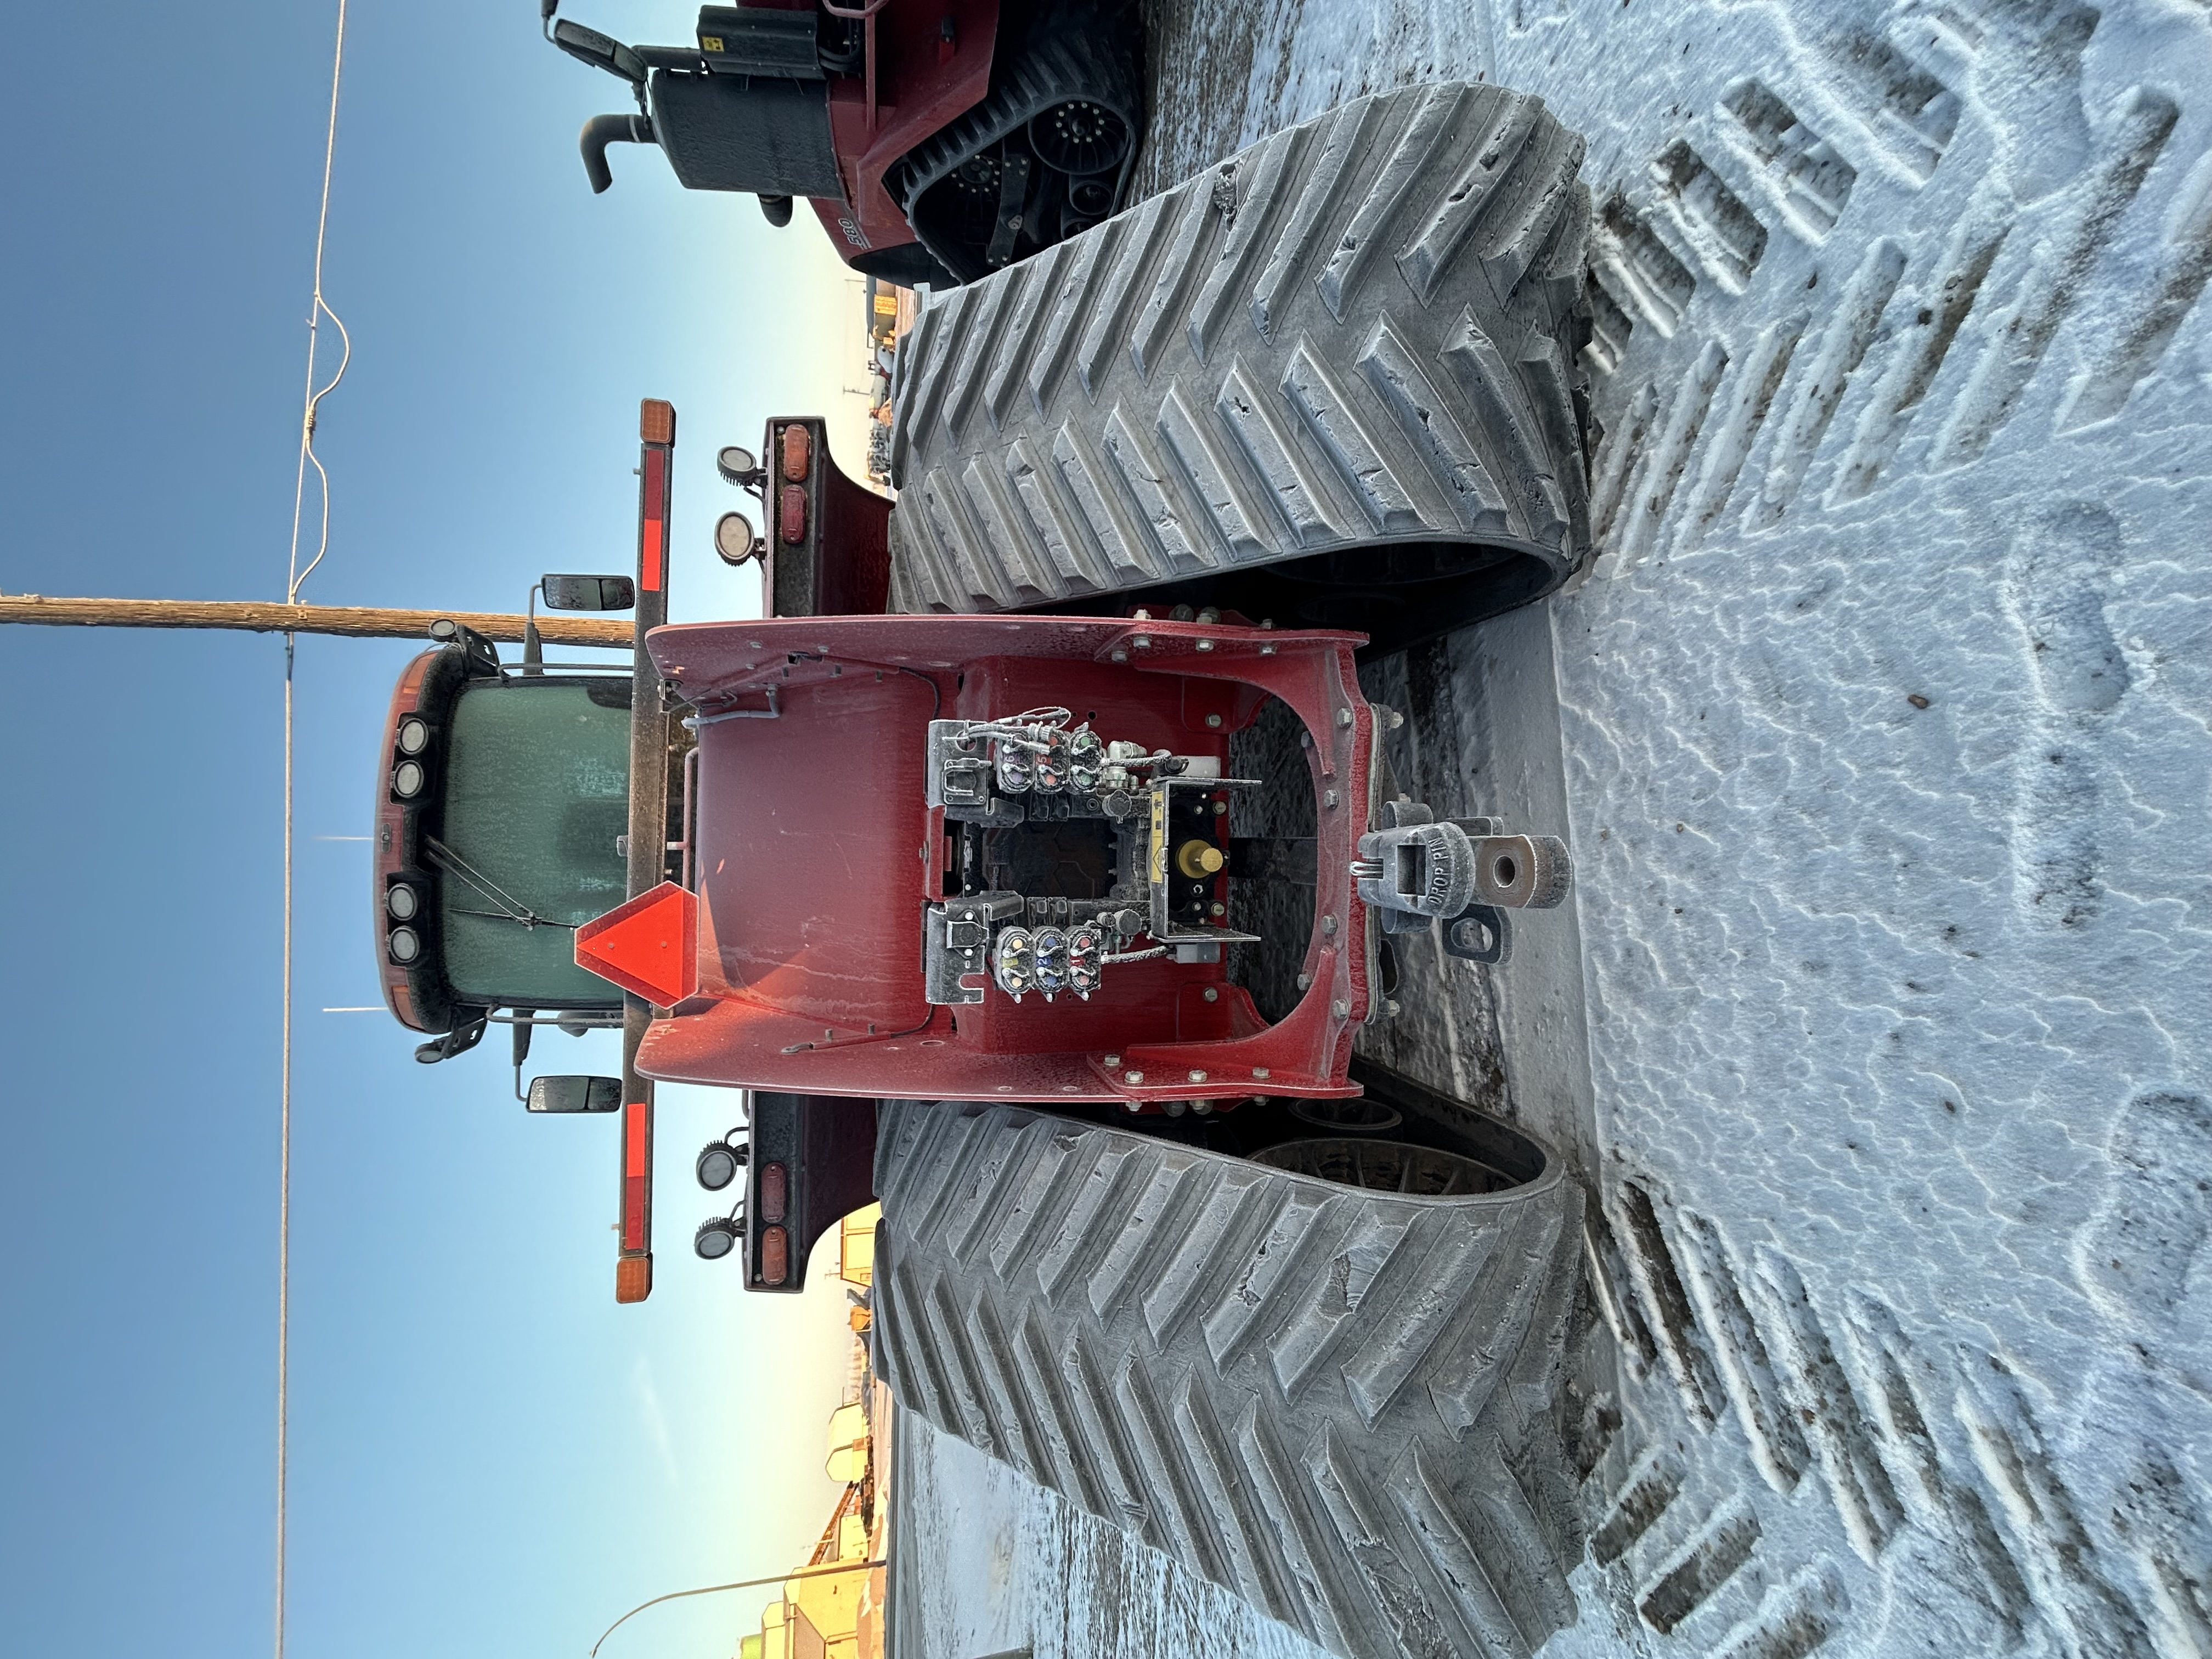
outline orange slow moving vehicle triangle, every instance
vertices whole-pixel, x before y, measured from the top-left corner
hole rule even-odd
[[[578,928],[574,939],[577,964],[660,1007],[671,1007],[690,997],[696,988],[697,910],[696,895],[673,882],[665,882]]]

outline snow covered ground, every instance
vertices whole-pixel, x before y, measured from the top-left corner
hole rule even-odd
[[[1598,202],[1595,394],[1603,558],[1579,591],[1418,655],[1391,689],[1446,745],[1404,761],[1439,799],[1569,833],[1579,866],[1575,908],[1448,1022],[1420,1006],[1379,1042],[1443,1084],[1494,1042],[1516,1111],[1570,1152],[1603,1201],[1592,1253],[1608,1316],[1615,1434],[1587,1485],[1593,1555],[1576,1576],[1584,1614],[1547,1652],[1900,1653],[2212,1654],[2212,9],[2197,0],[1714,3],[1659,0],[1175,3],[1157,19],[1162,84],[1150,169],[1164,182],[1352,94],[1433,76],[1479,75],[1540,94],[1590,141],[1584,172]],[[938,1655],[1211,1652],[1312,1655],[1297,1638],[996,1466],[915,1425],[902,1644]]]

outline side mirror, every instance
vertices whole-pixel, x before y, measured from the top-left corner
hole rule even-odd
[[[611,1113],[619,1110],[623,1103],[621,1079],[616,1078],[583,1075],[544,1075],[531,1079],[526,1097],[527,1109],[532,1113]]]
[[[636,601],[633,579],[624,576],[582,574],[548,574],[541,578],[540,591],[546,608],[557,611],[621,611],[633,608]]]
[[[750,487],[759,482],[760,468],[757,459],[750,451],[737,445],[722,447],[717,453],[716,463],[719,473],[726,483],[742,488]]]
[[[739,567],[761,556],[763,550],[750,522],[743,514],[732,511],[723,514],[715,525],[714,536],[716,550],[722,560],[732,567]]]
[[[553,23],[550,38],[555,46],[582,63],[607,70],[635,85],[642,84],[647,77],[646,65],[630,48],[604,34],[563,18]]]

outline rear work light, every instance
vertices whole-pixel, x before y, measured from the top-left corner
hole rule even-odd
[[[394,769],[392,775],[392,788],[395,794],[404,799],[412,799],[422,793],[426,779],[425,770],[419,762],[411,759],[402,761]]]
[[[410,716],[399,721],[396,735],[396,744],[400,753],[405,756],[418,756],[429,745],[430,732],[428,723],[418,717]]]
[[[740,1240],[740,1223],[727,1217],[717,1217],[702,1223],[695,1232],[694,1249],[696,1255],[703,1260],[714,1261],[724,1258],[738,1249]]]
[[[386,906],[388,913],[395,921],[403,922],[413,920],[420,908],[420,898],[415,888],[404,883],[396,883],[387,889]]]
[[[403,966],[413,963],[420,956],[421,947],[419,937],[412,928],[395,926],[391,931],[387,941],[387,952],[393,962]]]

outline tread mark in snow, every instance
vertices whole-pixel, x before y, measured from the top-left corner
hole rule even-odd
[[[1894,369],[1863,416],[1852,446],[1842,463],[1827,504],[1861,498],[1870,493],[1902,441],[1912,416],[1927,393],[1976,300],[2011,228],[2006,208],[1987,200],[1960,226],[1951,240],[1933,294],[1922,295],[1923,302],[1897,352]]]
[[[1961,100],[1933,75],[1909,60],[1888,42],[1863,33],[1838,33],[1826,35],[1819,46],[1836,74],[1837,89],[1846,106],[1887,154],[1917,184],[1926,183],[1954,137],[1961,110]]]
[[[1644,441],[1658,411],[1659,394],[1655,383],[1646,382],[1630,402],[1625,420],[1607,434],[1597,457],[1592,488],[1593,533],[1601,542],[1608,536],[1614,518],[1626,496],[1628,481],[1642,453]]]
[[[1632,1376],[1639,1379],[1658,1358],[1657,1346],[1640,1311],[1627,1292],[1628,1275],[1619,1244],[1601,1207],[1593,1204],[1585,1210],[1583,1249],[1601,1312],[1620,1348]]]
[[[1725,1632],[1712,1649],[1712,1659],[1802,1659],[1817,1649],[1832,1634],[1841,1615],[1848,1610],[1848,1601],[1833,1569],[1823,1564],[1800,1571],[1787,1584],[1769,1590],[1750,1618]]]
[[[1769,236],[1765,227],[1711,167],[1684,140],[1676,140],[1651,165],[1650,172],[1659,188],[1661,204],[1709,273],[1727,293],[1741,295],[1764,253]]]
[[[2136,313],[2107,355],[2103,356],[2058,420],[2061,431],[2070,432],[2120,413],[2136,385],[2155,369],[2212,276],[2212,167],[2198,165],[2194,193],[2172,213],[2170,232],[2159,256],[2149,295],[2130,307]]]
[[[1646,1534],[1680,1495],[1685,1477],[1680,1459],[1665,1449],[1648,1454],[1624,1486],[1590,1540],[1592,1556],[1602,1565],[1609,1565],[1622,1556],[1630,1547]]]
[[[1640,1294],[1648,1323],[1660,1338],[1660,1351],[1690,1413],[1702,1426],[1711,1426],[1717,1419],[1720,1390],[1675,1264],[1668,1248],[1653,1200],[1641,1186],[1624,1181],[1619,1188],[1619,1216],[1626,1241],[1629,1272]]]
[[[1711,1333],[1718,1367],[1749,1444],[1753,1462],[1772,1489],[1785,1495],[1795,1490],[1810,1455],[1796,1421],[1788,1408],[1759,1331],[1743,1300],[1723,1240],[1713,1224],[1685,1210],[1677,1210],[1676,1254],[1702,1325]]]
[[[1980,457],[1996,432],[2010,417],[2122,215],[2131,204],[2179,116],[2174,103],[2155,92],[2137,86],[2124,94],[2102,147],[2106,152],[2088,180],[2085,202],[2064,243],[2032,269],[2025,282],[2025,293],[1986,345],[1937,448],[1936,465],[1940,470],[1962,466]]]
[[[1817,353],[1777,434],[1767,459],[1764,486],[1750,508],[1749,528],[1766,528],[1779,521],[1796,495],[1844,396],[1876,336],[1881,319],[1902,276],[1906,257],[1898,243],[1884,239],[1870,247],[1852,276],[1843,299],[1828,321]]]
[[[1723,514],[1810,321],[1810,313],[1801,310],[1761,331],[1735,380],[1734,391],[1708,443],[1692,497],[1684,513],[1681,545],[1694,549]]]
[[[1861,1294],[1850,1298],[1843,1324],[1859,1355],[1861,1374],[1871,1379],[1869,1409],[1893,1455],[1891,1467],[1910,1480],[1900,1493],[1922,1524],[1949,1540],[1978,1582],[1979,1596],[2014,1641],[2020,1638],[2032,1602],[2020,1571],[1997,1533],[1978,1491],[1947,1471],[1913,1374],[1925,1371],[1889,1309]]]
[[[1646,1622],[1662,1634],[1669,1633],[1716,1592],[1749,1559],[1761,1533],[1757,1515],[1739,1495],[1724,1503],[1673,1559],[1639,1599],[1638,1611]]]
[[[1598,374],[1609,375],[1617,369],[1626,349],[1634,326],[1633,320],[1593,276],[1585,287],[1585,299],[1590,309],[1592,337],[1583,355]]]
[[[1645,451],[1629,492],[1630,512],[1617,540],[1622,570],[1634,567],[1655,544],[1697,442],[1713,397],[1729,361],[1718,340],[1708,341],[1675,393],[1666,425],[1658,441]]]
[[[1761,1324],[1778,1362],[1785,1394],[1802,1420],[1853,1549],[1871,1565],[1905,1517],[1869,1427],[1795,1268],[1778,1253],[1763,1245],[1758,1249],[1753,1274],[1754,1291],[1767,1316]]]
[[[1721,127],[1729,144],[1759,168],[1758,183],[1775,204],[1786,225],[1806,242],[1816,246],[1826,240],[1847,204],[1858,174],[1826,141],[1769,88],[1755,79],[1745,81],[1729,93],[1721,103]]]
[[[1665,337],[1671,339],[1695,290],[1696,278],[1663,244],[1645,221],[1634,213],[1625,198],[1616,191],[1601,208],[1591,237],[1591,264],[1594,276],[1623,309],[1638,313]]]
[[[1992,1359],[1966,1380],[1954,1405],[1982,1473],[1999,1500],[1999,1509],[2029,1588],[2045,1611],[2072,1640],[2074,1650],[2087,1656],[2147,1651],[2148,1633],[2141,1620],[2104,1577],[2099,1553],[2044,1455],[2033,1419],[1998,1363]]]

